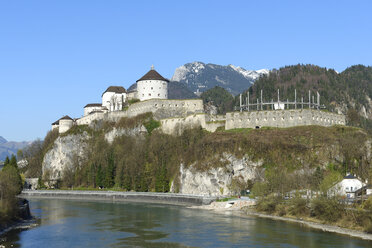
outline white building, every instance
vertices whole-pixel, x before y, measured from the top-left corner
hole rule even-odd
[[[365,184],[360,180],[352,174],[348,174],[350,175],[345,176],[342,181],[339,182],[329,189],[328,194],[331,195],[338,195],[343,196],[350,199],[355,198],[355,191],[356,191],[362,188]]]
[[[142,101],[150,99],[168,99],[168,82],[170,81],[164,78],[155,70],[153,66],[152,66],[150,71],[148,72],[142,77],[138,80],[137,81],[137,96],[140,101]]]
[[[88,115],[93,112],[98,111],[102,111],[102,104],[100,103],[90,103],[92,104],[87,104],[84,108],[84,116]]]
[[[74,120],[70,117],[67,115],[61,118],[53,123],[52,124],[52,130],[58,128],[59,133],[63,133],[69,130],[74,124]]]
[[[107,88],[107,89],[102,95],[102,107],[106,107],[109,111],[121,111],[123,108],[124,104],[126,101],[126,90],[121,86],[111,86]]]

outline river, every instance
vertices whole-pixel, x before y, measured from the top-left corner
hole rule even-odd
[[[8,247],[50,247],[54,248],[91,247],[317,247],[372,247],[372,242],[332,233],[328,233],[305,227],[296,224],[262,218],[241,215],[237,216],[230,213],[218,213],[206,210],[192,209],[182,206],[154,204],[150,203],[117,202],[119,203],[52,199],[30,199],[31,213],[37,217],[38,227],[23,231],[13,231],[7,234],[0,243]]]

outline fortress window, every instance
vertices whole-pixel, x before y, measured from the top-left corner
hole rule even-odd
[[[178,107],[177,103],[176,105],[175,103],[175,107]]]
[[[160,93],[158,95],[160,98]]]
[[[151,90],[153,90],[153,87],[151,87]]]
[[[149,96],[151,96],[151,93],[149,93]]]

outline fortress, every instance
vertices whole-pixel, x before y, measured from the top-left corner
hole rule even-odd
[[[164,133],[171,134],[180,134],[186,128],[197,127],[201,127],[213,133],[218,127],[223,127],[227,130],[231,129],[242,128],[280,127],[281,128],[308,125],[319,125],[323,126],[342,125],[346,125],[345,116],[321,110],[319,93],[317,96],[317,103],[311,101],[311,96],[309,91],[309,103],[299,102],[280,102],[278,93],[278,102],[263,103],[261,94],[261,103],[257,98],[257,104],[250,104],[248,94],[245,106],[242,102],[242,96],[240,96],[240,111],[232,112],[225,115],[213,115],[205,113],[202,99],[190,99],[176,100],[168,99],[168,80],[162,77],[152,66],[151,70],[142,77],[136,81],[138,89],[128,92],[121,86],[111,86],[101,95],[102,103],[93,103],[87,104],[84,108],[84,117],[73,119],[67,115],[52,123],[52,129],[58,129],[60,134],[69,130],[73,125],[90,125],[97,120],[105,120],[115,122],[124,117],[134,117],[142,113],[152,112],[155,119],[161,122],[160,128]],[[251,111],[256,106],[257,110]],[[291,104],[294,108],[290,109]],[[298,105],[302,107],[297,109]]]

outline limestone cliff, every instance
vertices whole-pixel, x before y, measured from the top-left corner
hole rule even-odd
[[[69,169],[73,169],[79,164],[86,158],[87,146],[87,141],[90,137],[85,133],[81,134],[62,136],[58,137],[54,143],[53,147],[46,153],[43,160],[42,167],[43,177],[49,180],[56,180],[61,179],[65,170]]]
[[[225,153],[222,158],[225,164],[223,167],[212,168],[206,171],[199,171],[192,165],[186,168],[182,163],[180,167],[180,182],[179,193],[216,196],[227,195],[231,195],[239,193],[239,186],[244,185],[249,180],[254,180],[263,170],[261,167],[262,161],[255,162],[245,156],[239,159],[233,155]],[[176,191],[174,184],[170,190]]]

